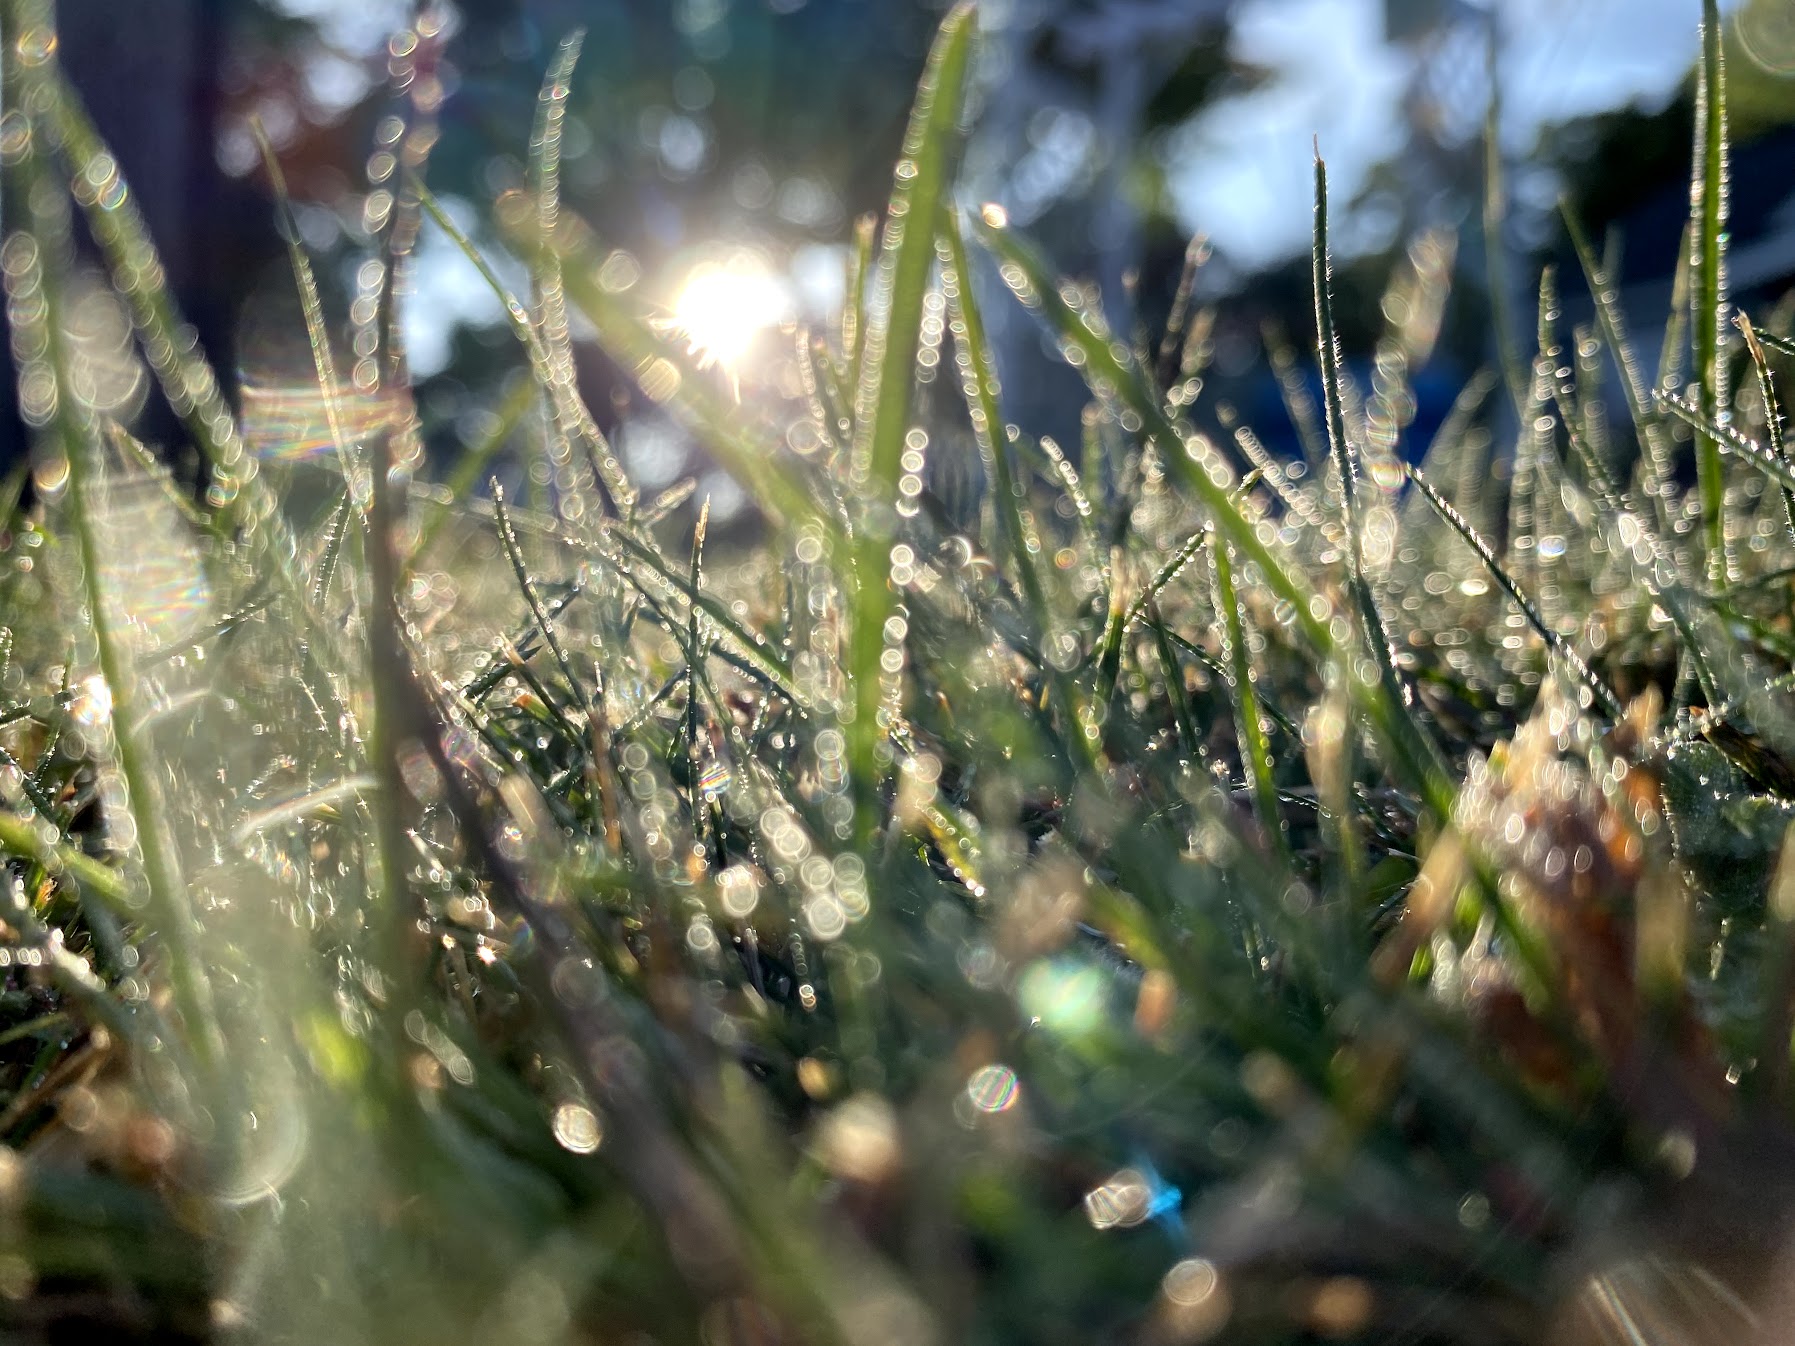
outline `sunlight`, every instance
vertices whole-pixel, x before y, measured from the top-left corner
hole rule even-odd
[[[736,254],[722,263],[704,262],[689,273],[672,306],[671,325],[685,338],[692,354],[705,366],[719,365],[733,377],[760,334],[789,316],[792,301],[786,287],[751,254]]]

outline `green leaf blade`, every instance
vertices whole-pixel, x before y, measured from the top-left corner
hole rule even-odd
[[[976,8],[963,2],[941,24],[917,93],[897,170],[870,304],[871,319],[863,335],[851,467],[857,487],[876,513],[863,523],[856,544],[847,675],[853,707],[847,734],[849,765],[857,793],[863,833],[873,825],[880,711],[886,683],[880,671],[894,598],[889,585],[890,555],[925,299],[935,261],[935,231],[950,183],[976,24]]]

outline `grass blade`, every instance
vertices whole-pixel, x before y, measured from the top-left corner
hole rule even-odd
[[[1328,243],[1328,199],[1325,161],[1315,155],[1315,207],[1312,261],[1318,349],[1323,385],[1328,443],[1343,497],[1348,547],[1348,581],[1357,607],[1364,640],[1370,649],[1391,730],[1401,738],[1403,755],[1424,768],[1431,776],[1446,777],[1444,755],[1415,716],[1394,665],[1390,641],[1369,577],[1365,573],[1363,553],[1363,522],[1358,501],[1359,465],[1353,442],[1348,436],[1341,387],[1341,354],[1332,314],[1331,261]]]
[[[987,217],[976,226],[980,242],[999,259],[1001,276],[1024,304],[1041,315],[1099,398],[1116,401],[1140,420],[1144,435],[1161,446],[1166,474],[1197,499],[1236,550],[1238,560],[1257,569],[1264,582],[1287,607],[1288,617],[1322,667],[1335,659],[1339,647],[1330,627],[1330,606],[1273,548],[1272,538],[1229,497],[1234,475],[1211,444],[1161,405],[1130,355],[1107,338],[1099,317],[1076,307],[1060,290],[1037,251],[1013,231]],[[1450,815],[1455,789],[1437,754],[1418,747],[1406,705],[1392,700],[1378,678],[1353,679],[1354,698],[1387,756],[1390,770],[1421,793],[1429,810],[1442,819]]]
[[[547,305],[542,322],[533,322],[521,302],[508,290],[482,254],[422,183],[412,178],[411,187],[423,209],[471,263],[505,308],[507,320],[528,357],[535,390],[547,398],[552,438],[551,456],[567,458],[574,440],[583,444],[594,484],[626,520],[634,513],[636,494],[578,392],[566,323],[565,305],[566,291],[559,256],[554,257],[552,277],[537,280],[539,307]],[[564,348],[557,346],[551,332],[552,323],[559,320]],[[552,265],[545,259],[538,268]]]
[[[133,196],[117,164],[66,83],[57,78],[48,110],[76,187],[74,197],[108,265],[114,289],[126,299],[144,353],[171,407],[179,415],[217,477],[220,494],[237,492],[244,472],[245,452],[234,415],[224,399],[215,374],[198,349],[177,338],[185,323],[166,287],[152,281],[165,273]]]
[[[72,230],[65,197],[57,190],[33,135],[4,169],[8,199],[23,203],[23,220],[12,223],[5,241],[7,298],[18,350],[27,354],[20,382],[34,374],[55,391],[48,408],[46,447],[67,461],[69,510],[81,563],[84,600],[102,675],[111,696],[111,730],[119,768],[128,792],[152,919],[167,950],[173,995],[185,1027],[185,1040],[211,1105],[221,1104],[220,1039],[207,972],[200,955],[197,926],[180,871],[158,780],[138,728],[135,675],[116,631],[102,577],[102,540],[94,513],[102,448],[98,425],[79,391],[62,300],[71,260]],[[50,107],[54,93],[45,64],[20,60],[17,36],[5,46],[4,85],[7,117],[27,118],[26,108]],[[12,0],[3,11],[12,34],[48,31],[47,6]]]
[[[998,259],[1005,282],[1025,305],[1040,315],[1073,358],[1100,397],[1117,401],[1142,420],[1144,435],[1160,444],[1167,473],[1196,497],[1247,561],[1261,569],[1277,596],[1293,606],[1292,619],[1317,653],[1330,653],[1334,645],[1314,591],[1274,553],[1254,524],[1229,497],[1236,483],[1232,470],[1207,440],[1158,404],[1131,358],[1105,338],[1099,318],[1078,308],[1059,290],[1038,251],[1005,225],[984,219],[974,226],[981,242]]]
[[[1179,359],[1198,272],[1211,253],[1205,235],[1195,234],[1187,243],[1180,275],[1158,351],[1156,366],[1156,375],[1160,389],[1169,389],[1179,370]]]
[[[274,150],[258,122],[252,126],[275,197],[278,216],[298,290],[324,414],[334,450],[358,510],[366,511],[371,487],[368,469],[362,459],[360,446],[351,444],[344,432],[341,410],[341,390],[320,296],[291,205],[283,171]]]
[[[1559,206],[1594,302],[1604,340],[1620,371],[1622,388],[1641,448],[1646,489],[1652,500],[1661,533],[1670,533],[1669,506],[1674,487],[1670,445],[1652,402],[1646,379],[1629,339],[1617,289],[1606,267],[1597,259],[1582,224],[1568,198],[1562,198]]]
[[[1697,406],[1704,421],[1723,424],[1729,402],[1723,344],[1726,327],[1725,256],[1727,169],[1725,81],[1717,0],[1703,0],[1702,51],[1696,98],[1695,155],[1691,186],[1690,307],[1691,353],[1698,387]],[[1724,512],[1725,476],[1719,437],[1697,427],[1696,456],[1702,532],[1710,581],[1721,585],[1735,577],[1727,551]]]
[[[1729,452],[1752,466],[1783,488],[1795,490],[1795,466],[1729,425],[1717,424],[1698,408],[1670,393],[1660,392],[1656,395],[1659,403],[1699,433],[1708,437],[1723,450]]]
[[[855,540],[847,674],[854,714],[847,728],[848,762],[856,792],[863,836],[874,826],[880,728],[878,721],[887,683],[880,670],[894,598],[889,581],[890,557],[926,293],[935,259],[935,234],[951,178],[976,22],[975,8],[964,2],[951,11],[939,30],[916,96],[900,159],[873,284],[856,398],[852,472],[855,487],[872,509]]]
[[[948,210],[939,238],[943,285],[948,301],[962,388],[978,448],[985,463],[1001,547],[1007,548],[1026,604],[1034,638],[1042,640],[1051,628],[1049,611],[1021,516],[1016,478],[1011,464],[1009,439],[1001,409],[1001,392],[982,314],[968,265],[963,219],[957,210]]]
[[[1737,314],[1737,322],[1752,359],[1763,409],[1770,455],[1786,463],[1791,460],[1784,439],[1781,409],[1763,346],[1758,333],[1745,312]],[[1795,492],[1785,485],[1782,489],[1786,527],[1791,541],[1795,541]]]
[[[867,322],[866,305],[867,287],[873,264],[878,218],[870,212],[855,221],[853,246],[847,262],[847,293],[842,315],[840,340],[845,374],[852,378],[854,386],[858,386],[861,354]]]
[[[312,601],[315,606],[323,603],[328,594],[346,536],[352,503],[350,491],[345,487],[326,530],[326,541],[312,593]]]
[[[1232,559],[1227,541],[1211,535],[1209,547],[1215,608],[1221,620],[1224,665],[1234,714],[1238,747],[1244,773],[1267,846],[1289,866],[1287,843],[1280,814],[1269,739],[1260,709],[1242,603],[1236,591]]]
[[[1625,711],[1618,697],[1584,660],[1544,618],[1518,584],[1501,565],[1492,547],[1452,505],[1445,500],[1414,465],[1405,463],[1405,473],[1434,511],[1476,554],[1491,577],[1520,609],[1528,624],[1552,652],[1561,658],[1590,689],[1611,721],[1618,722]]]
[[[1327,443],[1313,399],[1305,383],[1300,360],[1295,347],[1278,327],[1268,322],[1262,328],[1262,336],[1276,376],[1285,410],[1302,446],[1305,461],[1314,472],[1320,473],[1327,463]]]

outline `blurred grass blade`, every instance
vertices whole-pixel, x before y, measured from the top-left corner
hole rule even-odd
[[[1262,335],[1279,387],[1281,399],[1303,450],[1304,461],[1318,474],[1326,466],[1328,456],[1327,443],[1313,399],[1305,382],[1300,360],[1294,345],[1278,327],[1268,322],[1262,326]]]
[[[856,398],[851,478],[868,511],[855,541],[846,676],[852,706],[847,755],[863,836],[873,828],[882,730],[879,721],[887,681],[880,671],[894,599],[889,580],[903,455],[908,434],[925,297],[936,255],[935,234],[955,166],[972,45],[977,29],[975,7],[963,2],[941,24],[918,90],[905,137],[872,284]]]
[[[321,629],[306,608],[306,583],[294,564],[298,551],[275,496],[246,450],[234,415],[202,350],[186,339],[187,327],[165,282],[165,271],[117,162],[102,143],[65,78],[52,66],[44,71],[44,107],[76,178],[75,198],[106,262],[114,292],[125,297],[140,347],[167,400],[193,436],[213,476],[205,498],[215,511],[207,523],[212,532],[227,536],[237,529],[313,633],[314,656],[329,654],[333,666],[346,667],[330,631]]]
[[[1690,309],[1691,354],[1698,387],[1697,407],[1704,421],[1723,424],[1730,404],[1723,347],[1726,328],[1725,253],[1727,217],[1727,164],[1725,79],[1718,0],[1703,0],[1702,51],[1696,95],[1695,152],[1691,186]],[[1709,580],[1717,585],[1731,581],[1735,567],[1728,556],[1724,512],[1725,474],[1718,437],[1697,427],[1696,456],[1701,523]]]
[[[957,209],[948,210],[939,237],[943,283],[950,311],[961,383],[977,445],[985,465],[1001,547],[1007,549],[1027,607],[1033,638],[1043,640],[1051,628],[1051,618],[1022,519],[996,367],[968,263],[963,220]]]
[[[537,251],[532,269],[537,313],[537,326],[547,358],[548,378],[545,386],[568,438],[580,440],[597,485],[625,521],[632,517],[639,496],[579,392],[569,328],[561,260],[552,248]],[[538,98],[537,116],[531,140],[530,182],[535,201],[538,237],[554,238],[560,211],[559,187],[564,124],[571,80],[584,40],[584,29],[575,29],[561,41],[546,73]]]
[[[858,388],[860,364],[868,321],[866,306],[878,227],[877,217],[869,212],[855,221],[852,247],[847,259],[847,288],[841,323],[841,346],[844,375],[851,380],[853,387]]]
[[[1790,462],[1790,455],[1785,441],[1780,403],[1760,335],[1742,310],[1737,316],[1737,323],[1746,343],[1755,372],[1765,421],[1769,455],[1785,463]],[[1790,541],[1795,542],[1795,491],[1785,484],[1781,489],[1785,523]]]
[[[148,748],[139,734],[136,677],[115,627],[111,599],[103,583],[104,553],[113,541],[102,537],[96,513],[102,446],[92,411],[82,399],[63,304],[72,258],[73,233],[66,200],[54,182],[35,135],[29,135],[5,164],[4,183],[8,199],[23,204],[22,217],[10,221],[3,268],[16,349],[26,355],[20,386],[33,377],[50,392],[42,453],[60,455],[67,464],[69,513],[81,564],[83,596],[101,675],[109,692],[111,735],[126,788],[149,901],[148,912],[167,951],[174,1002],[184,1021],[184,1043],[199,1073],[204,1106],[221,1107],[221,1040],[213,1005],[210,981],[200,953],[196,922],[177,861],[168,812]],[[52,106],[53,91],[47,62],[18,59],[26,37],[50,33],[48,8],[25,0],[9,0],[2,13],[11,34],[0,78],[7,120],[28,118],[26,109]]]
[[[1270,743],[1260,709],[1242,600],[1236,589],[1232,562],[1227,542],[1211,534],[1209,552],[1211,560],[1215,609],[1221,620],[1223,658],[1234,715],[1237,743],[1244,775],[1267,846],[1287,867],[1289,862],[1287,842],[1280,813]]]
[[[334,452],[358,510],[367,510],[371,484],[360,446],[349,442],[343,427],[341,388],[319,291],[293,210],[280,162],[259,123],[251,124],[275,196],[277,212],[299,295],[323,411]]]
[[[1051,436],[1043,435],[1035,442],[1048,460],[1066,495],[1085,541],[1093,555],[1101,554],[1102,545],[1094,524],[1094,512],[1077,469],[1057,442]]]
[[[221,496],[235,496],[245,476],[245,451],[234,416],[202,351],[179,337],[185,325],[169,291],[159,279],[166,275],[128,184],[67,83],[58,74],[47,108],[74,180],[74,197],[107,263],[115,291],[127,300],[143,351],[172,409],[181,417],[216,477],[216,489]]]
[[[1316,493],[1307,487],[1293,485],[1283,467],[1265,447],[1250,427],[1240,423],[1231,405],[1223,403],[1216,407],[1217,422],[1230,433],[1243,458],[1263,482],[1272,489],[1285,509],[1284,520],[1297,522],[1344,549],[1344,531],[1337,521],[1327,517],[1317,508]]]
[[[1354,441],[1348,435],[1341,385],[1341,353],[1334,322],[1328,230],[1328,193],[1325,161],[1317,153],[1314,166],[1315,195],[1312,264],[1318,350],[1323,386],[1328,442],[1343,496],[1347,537],[1348,581],[1359,615],[1363,638],[1372,656],[1390,729],[1400,738],[1402,754],[1438,780],[1448,777],[1443,753],[1417,717],[1394,664],[1390,638],[1364,565],[1363,546],[1364,521],[1358,497],[1359,463]]]
[[[1156,363],[1156,379],[1161,390],[1169,389],[1179,372],[1180,354],[1190,315],[1190,306],[1199,270],[1211,254],[1207,238],[1201,234],[1194,234],[1187,243],[1179,279],[1159,345]]]
[[[1629,339],[1618,292],[1608,271],[1596,257],[1583,226],[1568,197],[1561,198],[1560,209],[1594,303],[1603,338],[1619,369],[1622,388],[1641,449],[1646,486],[1661,533],[1670,533],[1669,511],[1674,482],[1671,449],[1637,356]]]
[[[1491,577],[1521,611],[1528,624],[1546,645],[1563,660],[1590,689],[1611,722],[1618,722],[1625,711],[1618,697],[1584,660],[1542,616],[1517,583],[1501,565],[1492,548],[1460,513],[1442,497],[1415,466],[1405,463],[1406,474],[1439,517],[1474,551]]]
[[[1164,468],[1170,477],[1196,497],[1245,564],[1253,567],[1275,596],[1287,606],[1284,613],[1322,666],[1333,660],[1338,647],[1330,626],[1330,607],[1273,548],[1272,534],[1247,516],[1230,497],[1234,474],[1208,441],[1168,413],[1149,388],[1128,352],[1107,339],[1097,315],[1085,313],[1063,294],[1038,252],[1008,227],[985,218],[976,226],[981,243],[997,257],[1005,281],[1024,304],[1041,315],[1094,391],[1140,418],[1145,436],[1162,446]],[[1397,777],[1420,792],[1429,810],[1442,820],[1451,814],[1454,786],[1436,752],[1419,742],[1407,707],[1374,676],[1368,682],[1353,678],[1353,697],[1388,757],[1387,765]]]

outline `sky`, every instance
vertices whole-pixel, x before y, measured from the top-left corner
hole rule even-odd
[[[1311,137],[1318,135],[1336,199],[1348,200],[1373,166],[1389,158],[1403,143],[1400,98],[1416,72],[1417,56],[1382,42],[1382,0],[1242,0],[1232,45],[1237,58],[1278,72],[1266,87],[1210,106],[1168,143],[1165,168],[1176,211],[1186,232],[1204,232],[1241,272],[1262,268],[1306,251],[1310,237]],[[1693,0],[1490,0],[1500,16],[1499,70],[1505,108],[1500,138],[1506,155],[1525,156],[1544,126],[1631,103],[1655,110],[1672,98],[1696,58],[1699,5]],[[1453,105],[1464,117],[1453,130],[1466,137],[1480,133],[1487,91],[1482,44],[1470,40],[1440,54],[1441,77],[1455,79]],[[1721,5],[1723,15],[1739,8],[1734,0]]]
[[[1205,233],[1237,274],[1248,274],[1306,251],[1310,231],[1311,137],[1319,135],[1337,201],[1349,201],[1372,168],[1399,150],[1404,136],[1401,102],[1422,58],[1383,41],[1383,0],[1239,0],[1232,42],[1237,59],[1275,72],[1261,88],[1217,102],[1169,137],[1161,154],[1172,205],[1185,231]],[[1673,96],[1697,53],[1698,0],[1440,0],[1461,4],[1471,18],[1459,42],[1434,53],[1428,75],[1451,93],[1443,99],[1452,133],[1467,139],[1480,133],[1487,87],[1476,15],[1495,6],[1500,26],[1500,68],[1505,110],[1501,133],[1505,153],[1521,159],[1545,125],[1631,103],[1657,109]],[[447,362],[454,328],[497,324],[504,312],[473,268],[446,240],[425,238],[405,323],[416,373],[429,376]],[[342,51],[377,50],[406,0],[273,0],[278,8],[319,21]],[[1042,171],[1074,183],[1090,146],[1072,135],[1037,145]],[[814,246],[800,258],[790,280],[797,301],[827,302],[816,277],[834,269]],[[1385,243],[1342,219],[1336,244],[1344,252]],[[478,211],[457,211],[477,230]],[[1721,0],[1723,14],[1737,10],[1740,0]],[[340,79],[343,72],[323,71],[319,79]]]

